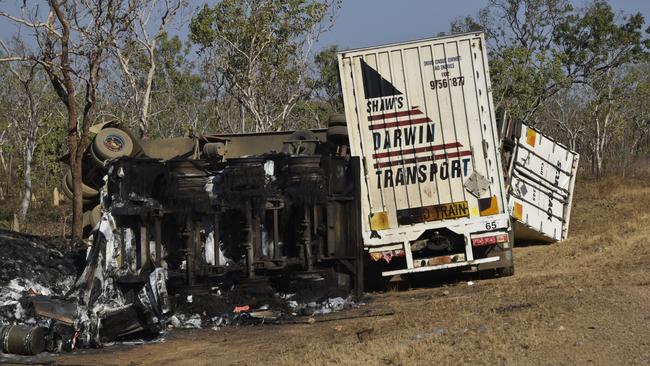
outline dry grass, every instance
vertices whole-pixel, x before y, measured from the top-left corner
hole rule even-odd
[[[40,196],[41,199],[31,203],[25,222],[20,223],[20,231],[34,235],[47,236],[60,236],[69,237],[70,233],[70,228],[71,214],[68,200],[63,202],[60,206],[54,207],[50,200],[50,196],[45,197]],[[11,229],[12,227],[14,213],[18,212],[20,197],[15,194],[12,197],[0,202],[0,228]]]
[[[475,286],[468,286],[465,281],[429,288],[373,295],[374,302],[394,306],[395,316],[305,325],[259,327],[211,331],[177,332],[168,342],[132,348],[107,350],[57,359],[61,363],[114,364],[259,365],[430,365],[434,364],[513,365],[573,365],[580,364],[613,365],[650,364],[650,248],[647,244],[650,233],[650,187],[648,180],[630,179],[623,182],[610,179],[578,185],[569,241],[548,246],[530,246],[515,249],[517,275],[509,278],[477,280]]]

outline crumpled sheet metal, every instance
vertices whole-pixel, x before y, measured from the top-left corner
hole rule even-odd
[[[143,287],[137,293],[136,300],[132,303],[127,303],[126,298],[116,280],[124,276],[144,276],[145,274],[135,270],[135,252],[133,242],[133,234],[129,229],[119,230],[110,213],[104,213],[87,258],[87,266],[76,284],[78,299],[78,310],[74,327],[81,332],[81,339],[89,345],[99,346],[108,341],[144,330],[157,331],[162,321],[162,317],[171,311],[166,287],[167,271],[163,268],[155,268],[148,276]],[[120,253],[120,243],[124,234],[126,253]],[[118,264],[118,256],[124,256],[124,265],[120,268]]]

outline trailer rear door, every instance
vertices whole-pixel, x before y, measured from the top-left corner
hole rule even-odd
[[[361,156],[363,164],[362,210],[365,243],[375,245],[413,240],[412,236],[432,226],[441,226],[445,223],[506,213],[505,198],[486,53],[483,33],[468,34],[341,52],[339,56],[339,66],[352,155]]]

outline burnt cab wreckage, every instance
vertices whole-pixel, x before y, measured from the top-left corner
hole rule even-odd
[[[133,260],[136,270],[148,264],[166,267],[169,274],[168,285],[171,291],[188,292],[209,292],[210,288],[224,282],[261,286],[272,285],[280,290],[301,281],[325,281],[331,286],[363,292],[362,244],[358,230],[360,213],[358,200],[359,160],[349,155],[344,123],[340,116],[333,116],[330,130],[322,130],[252,134],[200,136],[183,141],[184,148],[170,152],[181,140],[142,142],[137,144],[150,144],[139,154],[108,160],[104,165],[106,183],[101,201],[102,210],[111,215],[120,237],[118,262]],[[120,139],[115,136],[98,133],[104,144],[112,144]],[[161,156],[159,147],[168,149],[167,156]]]

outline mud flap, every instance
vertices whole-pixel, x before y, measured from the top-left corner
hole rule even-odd
[[[500,258],[498,261],[487,263],[477,265],[477,270],[480,271],[492,269],[514,268],[514,264],[512,252],[512,248],[509,244],[508,248],[502,248],[498,245],[494,245],[486,254],[487,257],[499,256]]]

